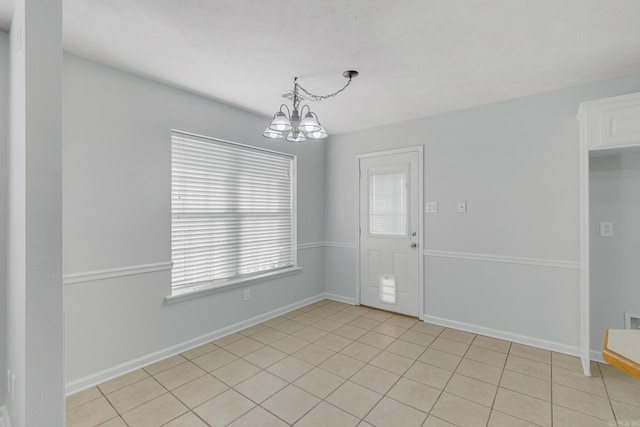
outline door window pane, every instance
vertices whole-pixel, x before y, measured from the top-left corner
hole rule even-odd
[[[377,173],[370,175],[370,192],[369,196],[370,204],[370,211],[369,234],[407,236],[407,177],[405,172],[386,172],[384,173]]]

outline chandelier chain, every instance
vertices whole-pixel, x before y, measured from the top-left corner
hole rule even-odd
[[[321,101],[336,96],[345,90],[351,83],[353,78],[360,74],[355,70],[347,70],[342,75],[349,79],[344,86],[335,92],[325,95],[317,95],[310,92],[297,83],[298,78],[294,76],[293,101],[293,108],[291,111],[286,104],[281,104],[280,109],[274,115],[270,124],[263,133],[263,137],[274,139],[283,138],[286,131],[287,133],[286,140],[290,142],[302,142],[307,139],[317,140],[324,139],[328,137],[327,133],[320,123],[317,115],[312,111],[308,104],[303,105],[299,110],[300,102],[304,100],[308,100]],[[304,93],[304,98],[300,93]],[[288,99],[288,96],[282,95]]]
[[[313,100],[318,102],[336,96],[343,91],[351,84],[352,78],[350,76],[345,86],[333,93],[326,95],[316,95],[310,92],[296,82],[295,84],[297,88],[298,88],[308,96],[312,98]]]

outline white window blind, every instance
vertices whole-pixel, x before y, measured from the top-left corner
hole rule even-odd
[[[214,139],[172,132],[172,296],[205,287],[223,286],[225,281],[254,275],[295,265],[295,243],[294,157],[284,154]]]

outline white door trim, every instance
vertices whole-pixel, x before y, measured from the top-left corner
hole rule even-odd
[[[628,114],[638,120],[637,108],[640,104],[640,92],[630,94],[588,101],[580,104],[577,116],[579,124],[579,175],[580,209],[579,215],[580,223],[580,355],[585,376],[591,376],[590,363],[591,350],[590,345],[590,181],[590,168],[589,161],[590,153],[615,152],[621,153],[640,148],[640,138],[637,132],[626,134],[626,138],[621,139],[615,132],[615,117],[624,117]]]
[[[580,211],[579,215],[580,243],[580,330],[580,357],[584,375],[591,378],[590,359],[590,251],[589,242],[590,238],[589,229],[589,150],[587,142],[587,133],[586,112],[581,104],[578,115],[579,125],[579,163]]]
[[[361,227],[360,218],[360,163],[361,159],[388,155],[409,153],[414,152],[418,152],[418,208],[419,216],[418,220],[419,228],[418,234],[419,240],[419,246],[421,255],[418,257],[419,269],[418,275],[419,287],[419,304],[418,319],[424,320],[424,255],[422,255],[424,248],[424,180],[423,168],[424,158],[423,159],[424,147],[421,145],[408,147],[367,153],[357,154],[355,160],[355,182],[356,194],[355,201],[356,205],[355,214],[356,216],[355,221],[356,227],[355,231],[356,251],[356,301],[359,306],[361,302],[360,275],[360,238],[359,231]]]

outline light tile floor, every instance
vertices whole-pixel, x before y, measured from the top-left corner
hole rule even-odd
[[[584,378],[578,358],[421,322],[416,319],[368,308],[323,300],[91,388],[67,398],[67,426],[170,426],[174,427],[207,426],[295,426],[464,427],[513,427],[526,426],[585,427],[640,426],[640,382],[606,365],[592,363],[592,378]]]

